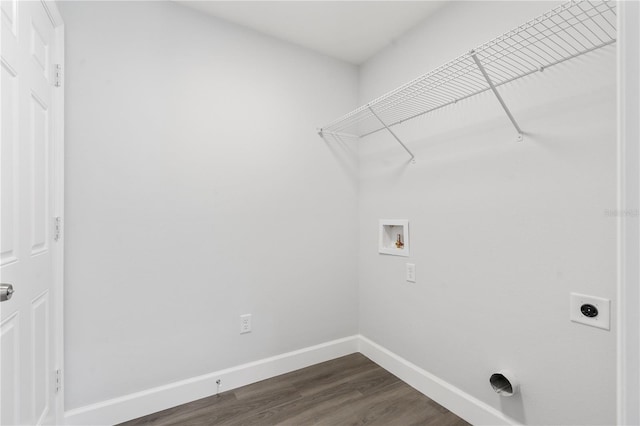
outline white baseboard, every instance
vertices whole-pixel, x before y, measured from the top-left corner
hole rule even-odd
[[[215,394],[217,387],[215,381],[219,379],[223,382],[222,392],[233,389],[356,352],[360,352],[379,365],[422,393],[474,425],[517,425],[516,421],[494,408],[404,359],[363,336],[356,335],[211,373],[82,407],[65,412],[65,425],[112,425],[143,416]]]
[[[295,351],[196,377],[82,407],[65,412],[65,425],[112,425],[140,417],[215,394],[217,387],[215,381],[220,378],[223,385],[221,390],[226,391],[342,356],[357,352],[358,348],[359,336],[351,336]]]
[[[371,360],[450,411],[474,425],[517,425],[517,422],[493,407],[464,392],[456,387],[413,364],[363,336],[359,336],[359,351]]]

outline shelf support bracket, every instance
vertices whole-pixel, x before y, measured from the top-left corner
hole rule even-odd
[[[518,133],[517,140],[522,141],[523,137],[523,133],[521,129],[511,113],[509,109],[501,96],[497,90],[494,84],[486,71],[484,67],[478,58],[474,50],[471,50],[469,53],[486,80],[490,88],[500,103],[502,107]]]
[[[411,157],[411,162],[415,164],[415,156],[392,130],[386,124],[375,112],[370,105],[368,108],[372,114],[384,127],[396,140],[404,149]]]

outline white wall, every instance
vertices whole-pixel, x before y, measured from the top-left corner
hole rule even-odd
[[[616,310],[616,217],[607,217],[604,210],[616,208],[616,58],[614,45],[499,89],[526,134],[524,142],[515,142],[515,131],[491,92],[395,128],[416,155],[416,165],[407,164],[408,156],[389,134],[377,133],[360,145],[359,240],[360,329],[361,334],[524,424],[615,424],[616,322],[610,332],[569,322],[569,293],[573,291],[611,298],[614,318]],[[366,102],[549,9],[557,3],[491,2],[451,2],[426,22],[368,61],[360,71],[360,103]],[[377,225],[380,218],[410,220],[410,259],[377,254]],[[512,370],[522,383],[520,396],[501,399],[488,385],[489,374],[504,367]],[[405,283],[405,262],[416,263],[417,284]]]
[[[357,72],[355,68],[211,18],[171,2],[64,2],[59,5],[66,25],[66,193],[65,338],[66,410],[354,334],[357,330],[356,184],[353,159],[338,147],[328,145],[315,134],[315,127],[356,106]],[[239,335],[239,314],[253,313],[253,333]]]
[[[611,298],[615,316],[616,220],[604,211],[616,208],[615,48],[604,49],[500,89],[526,134],[524,143],[515,143],[515,132],[490,92],[396,129],[418,156],[416,165],[406,164],[406,154],[388,134],[373,135],[359,145],[359,173],[349,148],[321,141],[312,130],[356,106],[369,100],[554,6],[551,2],[451,2],[425,23],[367,62],[357,75],[357,69],[208,17],[169,2],[65,2],[60,5],[67,31],[66,110],[66,406],[67,410],[353,334],[359,330],[366,337],[521,422],[529,424],[611,424],[615,422],[615,327],[609,332],[568,322],[568,295],[571,290]],[[410,219],[412,258],[384,256],[377,254],[377,223],[380,218]],[[522,395],[502,400],[488,387],[488,375],[500,368],[511,368],[522,382]],[[253,313],[253,334],[238,335],[239,314]],[[418,283],[404,282],[404,263],[416,263]]]

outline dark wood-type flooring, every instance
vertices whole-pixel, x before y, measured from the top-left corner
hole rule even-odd
[[[390,426],[419,425],[458,426],[469,424],[414,389],[361,354],[356,353],[219,394],[133,420],[122,424],[127,426],[150,425],[163,426],[176,425],[193,426],[216,425],[374,425]]]

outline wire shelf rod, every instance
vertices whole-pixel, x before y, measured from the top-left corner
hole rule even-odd
[[[592,8],[592,9],[596,11],[602,19],[605,22],[610,26],[614,33],[617,31],[615,25],[612,24],[606,16],[605,14],[604,14],[596,8],[594,7],[592,3],[588,2],[588,3]],[[608,31],[598,25],[602,31],[608,34],[609,34]],[[614,15],[615,17],[615,12]]]
[[[605,0],[576,0],[561,5],[475,48],[475,59],[466,53],[407,83],[381,96],[324,126],[319,131],[343,133],[363,137],[391,127],[500,86],[605,46],[614,43],[616,35],[615,25],[616,19],[615,4]],[[476,58],[481,64],[481,71],[475,62]]]
[[[430,88],[434,91],[434,86],[438,86],[439,85],[448,82],[444,79],[451,79],[455,76],[444,76],[439,80],[445,80],[442,83],[438,82],[436,82],[441,84],[436,85],[432,84]],[[385,107],[377,108],[379,112],[383,112],[392,107],[399,101],[395,101],[392,105],[388,105],[383,106]],[[459,96],[464,96],[464,94],[468,93],[468,89],[467,91],[460,91],[459,89],[455,88],[452,90],[457,93],[459,98]],[[364,117],[362,116],[359,118],[355,120],[360,121],[365,119],[368,117]],[[451,97],[447,98],[451,100]],[[406,99],[403,100],[406,102]]]
[[[454,71],[448,74],[439,77],[430,82],[427,86],[427,90],[435,90],[436,88],[440,88],[453,81],[457,81],[459,87],[453,86],[446,88],[455,95],[463,96],[470,90],[474,91],[481,87],[480,80],[476,81],[464,81],[462,78],[467,76],[475,70],[470,62],[469,64],[462,68],[454,68]],[[395,100],[395,103],[389,106],[395,106],[394,104],[400,102],[404,102],[408,99],[413,98],[412,93],[401,98]],[[451,69],[457,65],[455,64],[451,64]]]
[[[567,32],[566,29],[561,29],[555,30],[551,27],[545,22],[541,22],[541,25],[545,27],[545,29],[549,31],[551,35],[556,36],[565,43],[565,45],[569,46],[577,51],[580,49],[577,48],[569,41],[564,38],[563,35],[566,34],[585,50],[587,46],[575,37],[571,32]],[[584,38],[587,39],[587,36],[583,34],[580,30],[577,25],[571,27]],[[566,51],[563,45],[560,44],[556,41],[550,37],[548,38],[555,43],[557,46]],[[553,24],[560,25],[563,23],[556,23],[553,16],[550,20]],[[539,28],[535,27],[536,30],[542,33]]]
[[[402,120],[397,121],[390,124],[387,126],[392,127],[419,117],[426,114],[462,101],[490,90],[488,86],[486,89],[473,93],[472,93],[465,97],[449,103],[441,105],[431,110],[421,112]],[[554,66],[574,58],[583,54],[615,43],[615,39],[594,47],[585,52],[582,52],[573,56],[564,58],[548,65],[544,69],[550,68]],[[514,77],[513,79],[495,84],[496,88],[512,82],[522,77],[533,74],[537,72],[542,72],[542,70],[537,69],[529,71],[526,75]],[[383,127],[360,135],[361,138],[374,134],[384,129]]]
[[[518,51],[529,49],[531,47],[541,48],[534,43],[541,43],[549,50],[561,57],[564,54],[553,48],[547,41],[553,43],[567,54],[571,54],[580,50],[565,40],[566,45],[568,45],[574,52],[569,51],[566,47],[560,44],[555,39],[554,41],[553,36],[559,36],[559,30],[555,31],[547,26],[545,21],[539,23],[544,26],[550,31],[546,34],[537,27],[526,28],[521,32],[526,32],[529,37],[524,38],[521,33],[515,34],[508,39],[503,40],[507,41],[516,36],[523,40],[520,43],[522,48]],[[509,53],[505,51],[499,59]],[[530,30],[534,29],[537,33],[532,34]],[[553,17],[548,18],[553,22]],[[586,49],[588,46],[581,45]],[[494,47],[490,45],[485,48]],[[546,54],[550,54],[547,50]]]
[[[447,68],[449,64],[455,62],[466,55],[462,55],[462,56],[442,65],[431,72],[425,75],[416,78],[406,83],[398,88],[376,98],[369,103],[358,108],[350,112],[328,124],[323,128],[329,128],[339,123],[347,120],[354,116],[359,114],[368,109],[368,105],[374,105],[379,102],[390,97],[396,93],[401,91],[408,87],[410,87],[418,82],[426,79],[431,75],[436,74]]]
[[[604,40],[599,37],[590,27],[585,25],[586,29],[597,38],[600,42],[604,42]],[[598,23],[591,16],[587,14],[587,15],[595,25],[602,29]],[[568,10],[569,13],[577,19],[580,19],[570,10]],[[578,4],[578,6],[582,11],[582,9]]]
[[[496,50],[492,47],[485,49],[483,59],[487,65],[498,66],[501,62],[503,67],[510,70],[510,75],[516,75],[526,70],[539,68],[540,64],[548,62],[549,54],[546,58],[536,52],[530,53],[522,49],[518,49],[517,44],[510,44],[508,47],[501,51]],[[520,43],[515,40],[509,40],[515,43]],[[534,54],[538,57],[533,57]]]
[[[435,100],[439,98],[440,99],[445,102],[457,99],[464,96],[470,92],[474,92],[484,87],[477,85],[473,86],[471,85],[460,85],[460,87],[438,87],[432,90],[426,95],[423,93],[418,93],[403,101],[407,107],[397,106],[395,108],[396,114],[386,114],[393,116],[400,114],[407,109],[413,109],[414,105],[424,103],[428,105],[433,105]],[[431,96],[436,95],[431,98],[424,96]],[[439,104],[435,101],[435,105]]]
[[[477,92],[472,93],[464,97],[436,107],[429,110],[424,111],[417,113],[412,116],[406,118],[395,122],[388,125],[389,127],[393,127],[397,125],[414,119],[427,114],[438,110],[445,107],[452,105],[490,90],[490,88],[488,87],[484,89]],[[379,128],[366,133],[365,133],[360,136],[362,138],[377,133],[385,128]]]
[[[610,6],[609,2],[604,2],[604,4],[614,16],[617,16],[615,9]],[[616,26],[612,24],[612,26],[615,32],[617,31],[617,27]],[[591,4],[592,4],[592,2],[588,2]],[[608,22],[608,19],[607,20]]]

